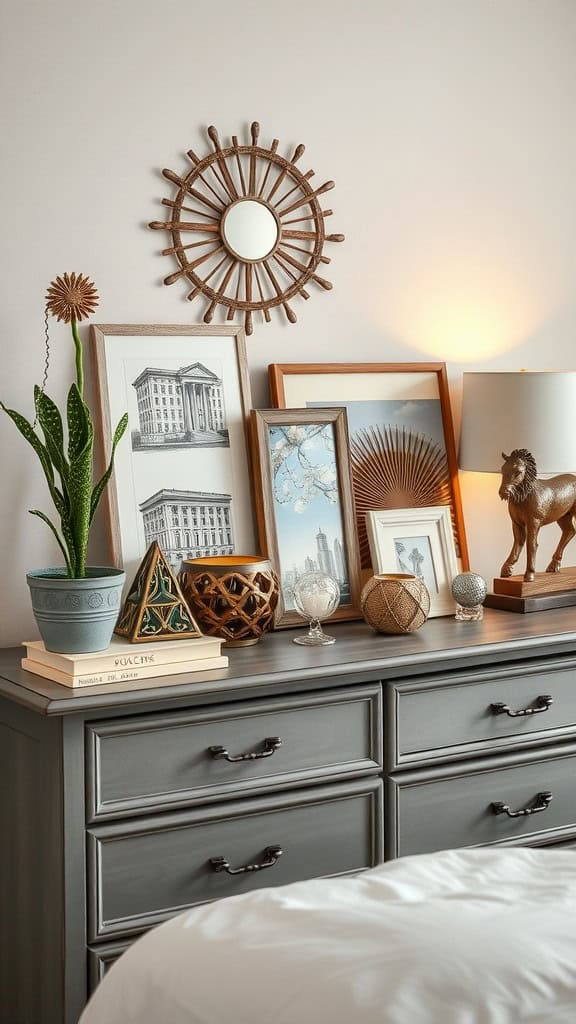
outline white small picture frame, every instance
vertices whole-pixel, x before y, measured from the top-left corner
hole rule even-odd
[[[459,571],[453,535],[450,510],[447,505],[415,508],[376,510],[367,513],[366,522],[372,562],[375,573],[408,573],[420,577],[429,589],[431,603],[429,617],[454,615],[455,603],[451,593],[451,582]]]

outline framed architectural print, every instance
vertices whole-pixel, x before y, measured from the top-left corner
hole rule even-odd
[[[458,572],[458,568],[449,507],[445,506],[370,511],[367,515],[367,531],[374,570],[378,573],[407,573],[418,577],[425,583],[430,595],[430,617],[455,614],[455,603],[451,593],[451,583]]]
[[[366,513],[375,509],[447,505],[450,510],[456,550],[462,570],[469,568],[466,540],[459,487],[456,453],[445,363],[396,363],[384,364],[358,363],[354,364],[276,364],[268,367],[272,404],[278,408],[340,406],[347,410],[355,507],[363,570],[370,570],[370,554],[365,522]]]
[[[293,594],[295,584],[305,572],[319,570],[336,578],[340,588],[340,604],[331,619],[360,618],[359,601],[360,581],[348,452],[348,440],[345,413],[339,409],[324,408],[315,410],[261,410],[252,412],[252,456],[256,479],[255,498],[260,548],[271,560],[280,580],[280,597],[275,622],[275,628],[302,624],[302,618],[295,609]]]
[[[109,450],[111,425],[127,410],[129,418],[128,432],[116,451],[115,474],[107,491],[113,564],[124,567],[131,579],[151,542],[157,541],[172,568],[177,572],[183,558],[254,551],[255,535],[249,464],[248,417],[251,405],[243,329],[237,326],[181,326],[93,325],[91,333],[96,359],[98,387],[105,449]]]

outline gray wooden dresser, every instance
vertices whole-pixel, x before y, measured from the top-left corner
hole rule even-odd
[[[75,1024],[88,994],[109,965],[143,932],[189,906],[253,889],[317,876],[353,873],[391,857],[480,844],[576,844],[576,611],[565,609],[526,616],[488,610],[482,624],[435,619],[413,636],[379,637],[362,623],[335,626],[336,646],[316,649],[295,646],[290,630],[269,636],[257,647],[231,651],[227,671],[152,680],[72,691],[19,669],[20,649],[0,655],[0,1018],[4,1024]]]

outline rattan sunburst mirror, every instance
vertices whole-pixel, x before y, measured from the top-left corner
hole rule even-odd
[[[259,145],[260,125],[255,121],[251,126],[251,145],[242,145],[234,135],[229,146],[222,147],[216,127],[209,127],[207,134],[215,150],[201,159],[191,149],[186,153],[193,167],[183,176],[165,168],[162,175],[176,187],[175,198],[162,198],[162,204],[170,209],[168,220],[150,222],[151,229],[169,231],[173,244],[161,253],[176,258],[180,268],[163,279],[166,286],[185,279],[194,286],[186,298],[191,301],[203,295],[208,302],[203,321],[210,324],[218,304],[227,308],[226,320],[232,320],[238,310],[243,314],[246,334],[253,333],[253,312],[260,311],[265,321],[270,322],[272,308],[282,309],[289,323],[296,323],[297,317],[289,302],[296,294],[308,300],[307,283],[312,282],[329,291],[333,285],[316,272],[319,264],[329,264],[331,259],[323,254],[325,242],[343,242],[343,234],[326,234],[325,221],[332,213],[331,209],[321,210],[318,197],[335,187],[332,180],[315,189],[309,183],[315,171],[301,172],[296,165],[306,148],[299,144],[289,160],[278,153],[279,139],[274,139],[268,148]]]

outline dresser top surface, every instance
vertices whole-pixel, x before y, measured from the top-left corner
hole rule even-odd
[[[228,669],[185,673],[175,677],[159,677],[74,689],[50,681],[19,668],[24,648],[13,648],[0,651],[0,694],[42,714],[58,715],[181,701],[204,703],[252,696],[256,693],[277,692],[297,685],[301,688],[404,677],[426,673],[470,668],[507,661],[576,653],[576,609],[567,608],[525,615],[486,609],[483,622],[463,623],[448,617],[431,619],[416,633],[399,636],[386,636],[374,633],[364,622],[330,624],[330,632],[338,639],[334,645],[316,648],[297,645],[292,642],[297,632],[291,629],[272,633],[256,646],[225,651],[230,660]]]

